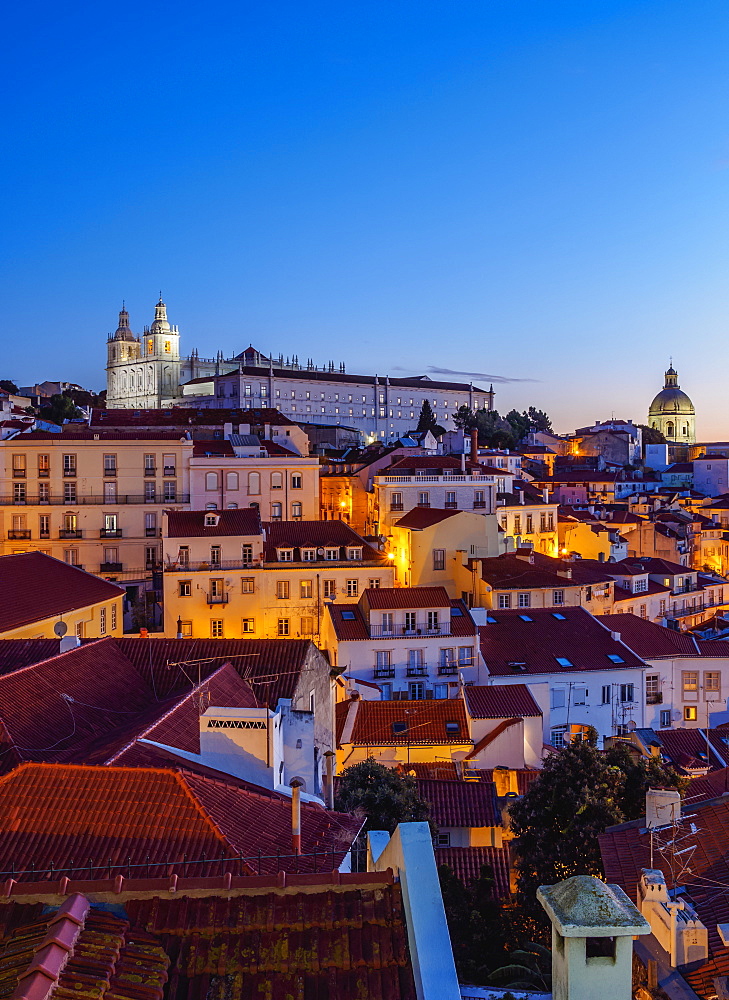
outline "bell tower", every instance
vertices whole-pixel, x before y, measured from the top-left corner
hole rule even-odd
[[[129,314],[123,302],[119,315],[117,331],[107,337],[107,406],[111,408],[127,406],[125,387],[128,383],[127,374],[130,364],[139,363],[141,346],[139,340],[132,332],[129,321]]]
[[[145,327],[141,340],[141,359],[145,364],[148,386],[152,391],[154,398],[145,405],[156,407],[170,405],[179,395],[180,370],[179,331],[178,326],[168,323],[167,308],[160,292],[160,297],[155,307],[155,318],[150,327]],[[151,386],[148,385],[152,374]]]

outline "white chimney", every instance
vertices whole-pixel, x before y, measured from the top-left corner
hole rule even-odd
[[[680,793],[675,789],[649,789],[646,794],[646,829],[654,829],[671,824],[680,817],[680,808],[681,800]]]
[[[60,639],[60,653],[64,653],[81,645],[81,640],[77,635],[73,634],[74,635],[66,635]]]

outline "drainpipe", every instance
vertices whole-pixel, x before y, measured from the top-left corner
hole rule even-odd
[[[301,816],[300,789],[302,782],[295,778],[290,784],[292,791],[292,846],[294,855],[301,855]]]
[[[334,785],[333,781],[334,775],[334,766],[335,754],[332,750],[324,752],[326,767],[326,795],[327,807],[330,811],[334,809]]]

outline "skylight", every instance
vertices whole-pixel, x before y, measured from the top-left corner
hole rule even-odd
[[[354,611],[345,610],[341,612],[341,616],[342,620],[353,621],[356,617]]]
[[[607,654],[607,658],[612,662],[617,664],[618,663],[625,663],[625,661],[622,657],[617,654]]]
[[[566,616],[560,613],[554,613],[553,612],[552,617],[558,620],[566,620]]]
[[[451,615],[454,616],[462,616],[463,612],[462,611],[459,607],[452,607],[451,610]]]
[[[392,723],[392,728],[393,734],[397,735],[404,734],[407,730],[407,723],[403,721],[396,721]]]
[[[563,667],[573,667],[574,665],[569,659],[565,657],[557,656],[555,658],[558,664]]]
[[[460,723],[456,721],[446,721],[445,724],[446,733],[450,735],[459,734],[460,732]]]
[[[518,616],[522,621],[527,622],[533,622],[532,618],[526,615],[520,615]]]

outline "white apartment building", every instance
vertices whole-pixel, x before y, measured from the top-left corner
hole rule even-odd
[[[461,510],[473,510],[486,515],[495,513],[496,497],[500,477],[510,482],[511,478],[506,472],[501,477],[495,471],[469,462],[447,457],[417,456],[401,460],[374,478],[373,520],[377,531],[384,533],[406,513],[416,507]]]
[[[351,681],[363,681],[378,686],[383,699],[402,699],[447,698],[456,696],[462,683],[484,683],[485,674],[479,650],[477,629],[465,604],[459,600],[451,600],[444,587],[426,587],[366,590],[357,603],[329,605],[326,610],[322,633],[322,644],[329,654],[332,664]]]

